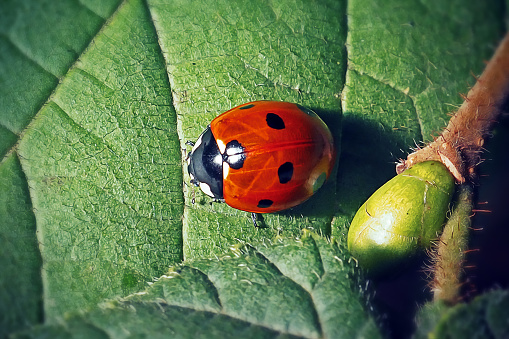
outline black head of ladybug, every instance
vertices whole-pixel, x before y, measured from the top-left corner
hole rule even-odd
[[[196,142],[188,158],[188,171],[191,178],[191,183],[199,187],[206,194],[216,199],[223,199],[223,159],[214,137],[209,126],[201,135]]]
[[[212,132],[210,126],[201,134],[193,148],[188,159],[188,171],[191,177],[191,183],[199,187],[206,194],[216,199],[223,199],[223,168],[225,162],[229,168],[236,169],[242,168],[246,156],[244,148],[237,140],[233,140],[222,146],[224,150],[222,154]]]

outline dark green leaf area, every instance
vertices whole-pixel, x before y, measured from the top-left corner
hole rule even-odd
[[[2,89],[0,96],[0,107],[2,107],[0,114],[0,154],[4,154],[13,146],[21,131],[25,128],[54,88],[58,82],[57,78],[42,68],[17,49],[15,45],[4,37],[0,35],[0,86]]]
[[[201,338],[205,339],[212,338],[276,338],[280,339],[289,338],[304,338],[302,337],[276,331],[222,314],[201,311],[155,302],[111,302],[92,312],[83,317],[70,319],[64,325],[43,327],[37,328],[29,332],[20,333],[12,338],[40,338],[44,337],[53,338],[135,338],[139,337],[162,338]]]
[[[145,290],[118,301],[103,302],[98,309],[68,319],[62,326],[43,327],[24,333],[34,338],[48,333],[75,336],[88,332],[104,333],[113,338],[141,335],[160,337],[170,334],[174,337],[207,338],[253,337],[282,338],[292,337],[313,338],[381,338],[372,317],[368,316],[364,307],[366,302],[366,290],[360,287],[360,278],[354,262],[343,247],[307,232],[301,239],[277,239],[272,243],[267,242],[256,245],[240,245],[233,248],[229,255],[219,259],[191,261],[179,266],[174,267]]]
[[[464,338],[487,338],[498,339],[509,338],[509,292],[502,290],[496,290],[484,294],[475,298],[471,302],[459,304],[453,307],[448,307],[440,303],[435,303],[426,305],[419,314],[417,330],[415,339],[435,337],[433,338],[457,339]]]
[[[186,266],[174,269],[151,286],[145,294],[133,296],[131,300],[150,300],[161,298],[168,303],[207,311],[218,312],[238,318],[253,324],[270,328],[275,331],[307,337],[351,337],[363,331],[377,331],[373,321],[366,315],[364,308],[365,291],[359,287],[359,278],[356,268],[347,251],[335,243],[330,243],[319,237],[305,234],[301,240],[281,239],[257,245],[243,245],[233,248],[232,257],[226,257],[221,260],[201,260],[189,262]]]
[[[49,0],[35,1],[23,0],[21,1],[3,1],[0,7],[0,32],[7,36],[28,59],[32,59],[43,69],[57,77],[63,76],[67,70],[80,54],[103,23],[105,18],[110,15],[120,0],[103,1],[103,6],[94,5],[92,0],[88,4],[75,0],[54,2]],[[101,12],[104,17],[100,17],[95,11]]]
[[[436,0],[412,1],[387,0],[382,2],[374,0],[361,0],[348,3],[348,65],[345,87],[342,93],[343,118],[342,152],[339,165],[337,186],[339,215],[338,225],[347,225],[360,205],[379,187],[394,175],[394,163],[400,158],[405,158],[410,148],[422,141],[428,141],[445,127],[449,118],[447,114],[453,112],[463,100],[458,93],[467,93],[474,80],[471,73],[480,74],[484,66],[483,61],[489,59],[504,32],[503,23],[504,10],[503,1],[497,0],[479,2],[455,0],[447,1]],[[332,228],[332,234],[338,238],[343,233],[341,229]]]
[[[20,164],[15,154],[12,154],[5,159],[0,167],[0,213],[3,217],[0,223],[0,260],[1,264],[0,283],[0,338],[4,338],[10,332],[32,326],[42,321],[42,283],[40,275],[41,259],[35,234],[35,222],[25,177],[22,173]]]
[[[413,118],[416,113],[411,99],[390,86],[382,84],[371,77],[364,76],[352,69],[348,74],[343,95],[346,99],[343,103],[344,110],[342,144],[342,151],[339,162],[337,191],[339,208],[342,215],[353,216],[359,207],[374,191],[395,174],[393,161],[405,155],[401,150],[406,150],[420,138],[420,128],[418,122]],[[342,231],[336,232],[333,228],[334,236],[338,235]]]
[[[120,0],[96,1],[97,0],[80,1],[74,0],[64,1],[38,0],[40,1],[21,0],[19,1],[0,1],[0,87],[2,91],[0,95],[0,125],[18,135],[27,125],[58,83],[85,48],[117,6]],[[2,142],[3,133],[0,129],[0,154],[4,153]]]
[[[17,135],[9,130],[3,126],[0,126],[0,153],[1,155],[5,155],[8,150],[14,145],[17,139]]]
[[[448,118],[446,114],[454,110],[454,105],[459,105],[463,99],[457,94],[468,91],[468,83],[472,84],[474,80],[469,73],[479,74],[484,66],[481,60],[489,58],[493,51],[495,40],[504,34],[503,19],[504,11],[502,1],[494,0],[480,2],[455,0],[446,2],[438,0],[412,1],[403,2],[396,0],[383,1],[361,0],[352,2],[349,7],[349,68],[402,92],[413,100],[422,131],[422,140],[431,140],[431,135],[444,127]]]

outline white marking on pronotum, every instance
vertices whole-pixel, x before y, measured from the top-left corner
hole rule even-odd
[[[232,146],[227,149],[229,150],[226,150],[226,154],[229,156],[234,156],[242,154],[243,150],[242,147],[238,146]]]
[[[221,154],[217,154],[212,161],[218,165],[222,166],[223,161],[222,156]]]
[[[242,156],[244,155],[240,154],[235,154],[231,156],[230,155],[228,159],[231,164],[236,164],[241,162],[242,160]]]
[[[223,180],[225,180],[228,176],[230,167],[229,166],[227,163],[223,163]]]
[[[213,197],[214,197],[213,193],[212,193],[209,185],[203,182],[200,182],[199,186],[202,191],[207,195]]]
[[[191,151],[191,153],[194,153],[197,148],[201,145],[202,141],[203,133],[198,139],[194,145]]]
[[[224,153],[226,149],[226,146],[224,142],[222,140],[218,139],[216,139],[216,142],[221,154],[225,154]]]
[[[226,154],[228,157],[228,163],[231,164],[238,164],[242,162],[243,154],[243,150],[242,146],[233,144],[234,145],[230,144],[230,148],[229,146],[227,150],[226,148]]]

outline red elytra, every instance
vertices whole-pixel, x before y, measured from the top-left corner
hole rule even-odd
[[[204,192],[218,199],[223,199],[230,206],[241,210],[258,213],[270,213],[294,207],[311,197],[329,177],[335,162],[335,150],[332,136],[327,126],[315,113],[308,109],[294,103],[271,101],[255,101],[238,106],[222,114],[213,120],[210,125],[200,137],[190,154],[189,161],[189,171],[193,183],[200,186]]]

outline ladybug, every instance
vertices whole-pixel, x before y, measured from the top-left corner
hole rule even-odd
[[[294,207],[311,197],[323,184],[330,175],[335,161],[335,150],[332,136],[327,126],[313,111],[294,103],[271,101],[255,101],[238,106],[216,117],[199,137],[188,157],[188,169],[192,184],[199,186],[204,193],[237,209],[255,213],[270,213]]]

